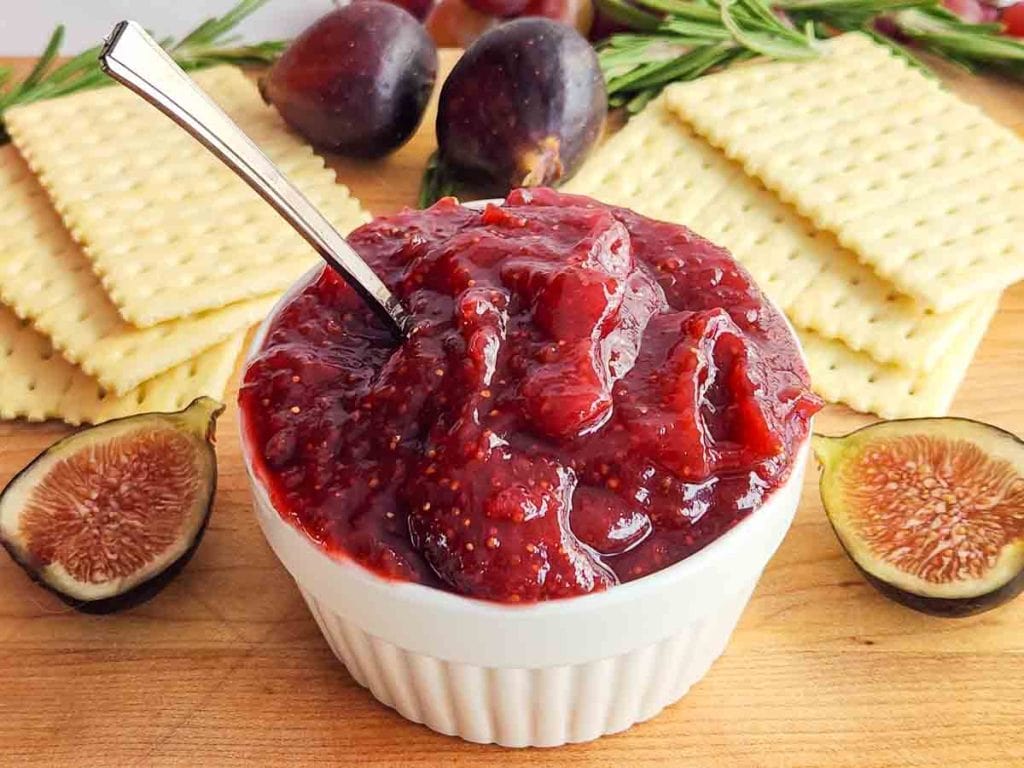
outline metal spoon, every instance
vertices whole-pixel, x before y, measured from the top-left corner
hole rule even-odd
[[[244,180],[272,206],[372,308],[402,336],[411,329],[411,317],[393,294],[322,214],[278,169],[250,138],[209,98],[138,24],[132,21],[122,21],[117,24],[107,39],[100,55],[101,66],[108,75],[144,98],[194,137]]]

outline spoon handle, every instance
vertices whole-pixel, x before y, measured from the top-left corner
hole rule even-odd
[[[106,73],[159,109],[200,142],[260,194],[363,298],[401,336],[410,330],[410,317],[395,296],[321,213],[278,169],[250,138],[209,98],[138,24],[131,20],[118,23],[106,41],[100,56],[101,65]]]

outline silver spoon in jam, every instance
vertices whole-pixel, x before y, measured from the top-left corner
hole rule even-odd
[[[155,106],[195,138],[245,181],[273,207],[369,305],[401,337],[411,330],[411,317],[396,297],[314,205],[291,183],[262,151],[187,75],[137,23],[123,20],[116,25],[105,43],[99,58],[104,72]]]

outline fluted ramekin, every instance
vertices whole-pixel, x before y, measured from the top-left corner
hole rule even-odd
[[[355,680],[409,720],[469,741],[514,747],[549,746],[586,741],[623,730],[653,716],[682,697],[722,653],[766,565],[787,532],[799,503],[810,440],[801,445],[789,478],[755,512],[699,552],[659,572],[596,594],[523,606],[507,605],[473,599],[417,584],[386,579],[344,557],[328,554],[279,514],[254,469],[244,410],[240,416],[242,447],[257,517],[271,548],[295,580],[327,642]],[[249,359],[261,349],[268,327],[282,306],[319,274],[319,268],[309,273],[280,301],[256,334]]]

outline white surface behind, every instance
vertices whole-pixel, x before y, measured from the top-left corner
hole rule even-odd
[[[117,21],[128,18],[134,19],[159,36],[179,36],[210,16],[219,15],[234,6],[236,0],[0,0],[0,55],[14,56],[19,55],[33,56],[41,52],[53,28],[62,22],[67,29],[63,53],[74,53],[99,43]],[[331,0],[272,0],[248,19],[240,29],[245,39],[256,40],[291,37],[333,6]]]

